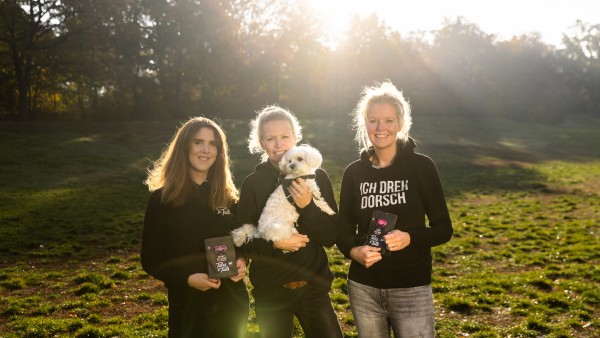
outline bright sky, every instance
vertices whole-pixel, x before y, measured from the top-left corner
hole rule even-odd
[[[350,17],[356,12],[366,15],[374,12],[389,26],[403,34],[413,31],[428,31],[440,29],[445,18],[452,20],[459,16],[464,17],[468,22],[476,24],[483,32],[496,35],[500,40],[510,39],[514,35],[518,36],[538,32],[543,42],[561,47],[562,33],[568,33],[577,20],[592,24],[600,24],[600,0],[502,0],[494,1],[472,0],[313,0],[307,0],[316,11],[324,15],[334,36],[342,34]]]

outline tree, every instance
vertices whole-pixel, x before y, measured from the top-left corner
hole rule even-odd
[[[424,63],[423,49],[423,42],[416,38],[411,39],[402,37],[399,33],[386,26],[375,14],[362,18],[354,16],[350,23],[347,38],[340,43],[340,48],[335,52],[336,76],[334,85],[340,87],[341,99],[337,110],[350,111],[357,100],[361,90],[365,86],[384,81],[388,79],[405,92],[410,99],[430,94],[429,91],[420,90],[425,84],[424,80],[428,75],[424,76],[424,72],[428,70]],[[422,103],[428,101],[419,98]]]
[[[83,118],[143,118],[150,114],[153,104],[159,101],[152,97],[152,85],[146,85],[154,79],[149,79],[149,57],[148,36],[151,30],[143,4],[139,1],[113,0],[100,2],[91,0],[68,0],[68,18],[65,23],[66,29],[80,32],[85,28],[85,34],[71,34],[60,58],[65,60],[70,71],[69,83],[73,83],[77,93],[79,109]],[[86,21],[90,27],[84,27]]]
[[[600,24],[591,25],[577,20],[572,33],[568,35],[564,35],[563,39],[566,49],[562,51],[562,56],[566,59],[561,66],[561,72],[567,80],[566,85],[576,88],[578,99],[582,103],[580,108],[584,111],[593,114],[600,112],[600,99],[597,94],[600,92]]]
[[[62,2],[58,0],[30,0],[26,1],[8,0],[3,0],[0,4],[0,41],[5,47],[0,50],[6,50],[10,55],[15,76],[18,99],[16,109],[21,120],[29,120],[31,116],[31,103],[30,99],[32,80],[32,74],[43,66],[37,63],[42,59],[42,53],[55,46],[58,40],[56,34],[63,20],[62,13]]]
[[[474,113],[486,111],[490,103],[486,99],[491,91],[490,82],[485,73],[485,65],[487,61],[494,52],[494,35],[486,34],[477,25],[467,22],[463,17],[459,17],[454,20],[446,20],[443,27],[435,33],[433,44],[427,55],[427,63],[431,70],[433,77],[438,83],[439,92],[438,99],[442,97],[446,104],[442,107],[447,112]]]
[[[232,83],[233,68],[228,68],[237,53],[233,41],[236,31],[235,22],[231,11],[232,5],[230,1],[204,1],[176,0],[165,2],[149,0],[146,3],[149,12],[148,20],[152,23],[152,32],[149,38],[149,47],[152,52],[150,58],[160,86],[164,104],[163,108],[170,116],[177,117],[193,114],[201,114],[219,109],[213,99],[221,95],[228,95],[227,85]]]
[[[6,45],[0,44],[0,117],[4,115],[13,115],[16,110],[16,85],[14,79],[14,68],[11,61],[10,54]]]

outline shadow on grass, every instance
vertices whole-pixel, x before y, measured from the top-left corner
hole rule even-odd
[[[45,257],[65,257],[80,258],[109,250],[131,250],[139,246],[141,235],[141,222],[146,201],[141,197],[145,192],[145,188],[127,185],[105,184],[101,183],[74,189],[47,189],[42,191],[24,190],[12,193],[13,204],[19,205],[15,209],[3,212],[2,220],[0,253],[10,255],[23,255]],[[3,193],[0,200],[8,198]]]
[[[522,152],[516,152],[504,147],[484,147],[464,145],[451,145],[447,146],[435,145],[427,147],[427,152],[435,161],[448,197],[456,197],[470,192],[487,193],[502,191],[526,191],[549,192],[547,185],[547,176],[537,170],[533,167],[528,165],[533,158]]]
[[[0,251],[3,257],[11,256],[68,257],[79,258],[107,250],[128,250],[139,245],[143,215],[148,192],[143,183],[146,168],[149,163],[147,152],[158,154],[163,145],[156,135],[162,127],[135,126],[125,125],[112,131],[113,125],[82,125],[80,129],[71,124],[49,124],[45,127],[37,124],[23,124],[22,129],[0,130],[0,157],[10,159],[3,163],[0,196]]]

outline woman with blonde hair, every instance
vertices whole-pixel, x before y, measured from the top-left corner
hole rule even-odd
[[[238,196],[231,174],[229,154],[225,133],[215,122],[202,116],[190,119],[179,128],[169,145],[149,172],[146,182],[151,192],[145,215],[141,256],[142,267],[149,274],[163,282],[168,290],[169,312],[169,337],[245,337],[249,307],[249,297],[243,278],[246,271],[245,258],[237,258],[238,276],[223,279],[209,278],[204,239],[227,236],[233,228]]]
[[[339,230],[337,215],[330,216],[324,213],[315,203],[305,181],[300,178],[292,182],[289,189],[296,209],[300,215],[297,224],[299,233],[286,240],[272,242],[259,238],[254,239],[243,246],[247,255],[251,259],[250,274],[255,302],[256,317],[262,338],[292,338],[295,316],[298,320],[307,338],[341,338],[342,334],[340,326],[329,296],[333,275],[328,266],[328,257],[323,247],[331,247],[334,243]],[[256,166],[255,172],[246,177],[242,185],[236,224],[240,225],[249,224],[256,225],[269,197],[278,185],[281,174],[278,164],[287,150],[295,146],[302,138],[301,128],[297,119],[290,111],[278,106],[268,106],[259,111],[250,124],[251,128],[248,144],[251,153],[262,153],[262,162]],[[315,179],[327,204],[337,211],[337,207],[331,183],[327,174],[323,169],[317,169]]]
[[[365,89],[354,113],[354,124],[361,157],[346,168],[342,180],[340,196],[340,221],[342,229],[336,245],[346,257],[352,260],[348,276],[349,300],[359,337],[390,337],[390,328],[396,337],[434,337],[434,310],[431,283],[432,261],[431,248],[449,241],[453,232],[452,225],[436,166],[430,158],[414,151],[416,144],[408,134],[412,123],[410,106],[403,94],[389,81]],[[389,219],[393,228],[380,240],[376,231],[369,232],[371,222],[386,225]]]

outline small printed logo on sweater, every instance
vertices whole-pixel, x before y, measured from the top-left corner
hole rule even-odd
[[[408,180],[397,180],[395,181],[365,182],[360,184],[361,202],[361,209],[370,208],[374,208],[383,206],[405,204],[406,202],[406,192],[408,189]]]
[[[222,207],[224,208],[217,208],[217,214],[220,215],[231,215],[230,209]]]

